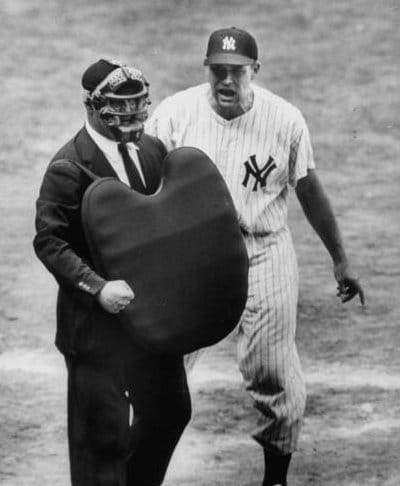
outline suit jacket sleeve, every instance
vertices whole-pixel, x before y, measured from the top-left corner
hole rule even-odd
[[[74,164],[67,160],[57,160],[50,163],[44,177],[37,202],[36,225],[37,234],[34,239],[34,248],[37,255],[49,271],[53,274],[59,285],[65,289],[77,290],[78,298],[80,294],[95,296],[105,284],[105,280],[94,271],[88,263],[90,259],[84,237],[80,214],[82,197],[86,186],[82,183],[85,176]]]

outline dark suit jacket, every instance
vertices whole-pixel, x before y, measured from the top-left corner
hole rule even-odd
[[[84,192],[92,181],[71,160],[77,161],[101,177],[117,177],[115,172],[98,147],[90,137],[85,128],[82,128],[75,137],[60,149],[51,161],[45,173],[37,202],[36,225],[37,234],[34,239],[34,248],[37,255],[49,271],[53,274],[59,285],[57,308],[57,322],[56,345],[62,353],[69,357],[112,350],[112,345],[122,338],[114,332],[117,327],[115,316],[104,311],[96,301],[95,296],[105,284],[105,280],[94,271],[89,250],[85,239],[81,221],[81,202]],[[152,193],[158,188],[161,178],[162,161],[166,154],[165,148],[160,140],[144,134],[139,143],[139,157],[148,189]]]

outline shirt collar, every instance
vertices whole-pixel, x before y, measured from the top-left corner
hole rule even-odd
[[[106,137],[95,130],[91,125],[86,117],[85,123],[85,127],[88,133],[93,140],[98,146],[103,153],[110,156],[114,158],[119,156],[118,147],[118,142],[117,142]],[[128,148],[132,147],[139,151],[139,147],[133,142],[126,143]]]

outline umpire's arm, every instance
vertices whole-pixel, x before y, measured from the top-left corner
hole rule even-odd
[[[88,258],[80,217],[81,201],[85,187],[82,180],[83,175],[77,167],[67,160],[56,160],[50,164],[44,176],[36,206],[36,235],[33,243],[36,254],[49,271],[53,274],[60,286],[74,292],[76,296],[80,294],[94,297],[102,289],[106,282],[85,262]]]
[[[339,295],[341,298],[342,302],[347,302],[358,294],[363,305],[364,303],[364,294],[356,276],[350,268],[342,240],[339,228],[328,197],[317,175],[315,169],[309,169],[306,176],[299,179],[295,188],[297,196],[304,212],[308,220],[326,247],[331,256],[334,266],[334,274],[338,284]]]

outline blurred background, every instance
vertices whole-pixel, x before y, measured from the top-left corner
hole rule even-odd
[[[153,105],[175,91],[206,80],[203,64],[208,36],[213,29],[235,26],[249,30],[258,41],[262,67],[256,82],[283,96],[301,109],[310,128],[318,171],[332,200],[351,259],[364,284],[368,304],[364,309],[355,301],[343,306],[337,301],[330,259],[304,218],[296,201],[292,197],[290,220],[299,259],[301,278],[298,338],[309,394],[303,434],[290,474],[290,485],[397,486],[400,482],[400,337],[399,324],[400,228],[398,220],[400,173],[400,5],[398,0],[318,0],[248,0],[78,0],[42,2],[35,0],[0,0],[0,18],[2,115],[0,122],[0,216],[2,223],[0,242],[0,483],[5,486],[65,486],[69,485],[65,417],[65,374],[63,360],[54,347],[56,285],[33,255],[34,205],[46,165],[57,149],[74,135],[84,121],[79,77],[87,66],[102,57],[119,59],[138,66],[150,80]],[[177,450],[165,484],[186,486],[260,485],[262,474],[261,450],[248,437],[258,418],[242,387],[235,359],[235,335],[205,353],[191,375],[194,416]]]

